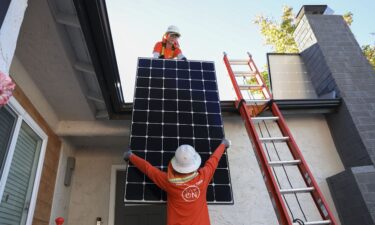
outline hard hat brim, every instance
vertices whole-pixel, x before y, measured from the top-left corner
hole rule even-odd
[[[175,157],[172,158],[171,162],[173,169],[179,173],[185,174],[190,173],[195,171],[200,167],[201,163],[201,158],[199,154],[198,153],[194,153],[196,154],[194,158],[196,158],[195,159],[193,164],[187,167],[181,165],[177,162]]]

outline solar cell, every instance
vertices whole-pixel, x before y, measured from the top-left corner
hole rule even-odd
[[[183,144],[190,144],[200,153],[202,160],[202,166],[219,144],[224,136],[214,63],[205,61],[188,61],[139,58],[134,96],[133,113],[130,140],[130,147],[135,154],[143,158],[161,170],[166,171],[169,163],[172,158],[177,147]],[[135,167],[129,164],[126,175],[125,194],[124,199],[126,203],[162,203],[166,201],[166,194],[162,191],[149,179]],[[214,204],[229,204],[233,203],[232,193],[227,155],[225,153],[220,161],[217,169],[207,191],[207,202]]]

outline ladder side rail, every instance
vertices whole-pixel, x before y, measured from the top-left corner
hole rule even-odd
[[[269,89],[268,88],[266,83],[264,79],[261,75],[253,59],[252,60],[252,56],[248,51],[248,55],[250,59],[249,60],[249,64],[248,64],[250,68],[254,68],[255,70],[256,75],[258,75],[260,79],[261,79],[264,86],[267,94],[268,96],[268,98],[272,99],[273,97]],[[267,98],[266,95],[265,97]]]
[[[230,64],[226,53],[224,53],[224,62],[228,71],[231,80],[235,91],[236,93],[237,98],[236,105],[237,107],[239,100],[240,102],[243,98],[244,99],[240,89],[239,87],[236,79]]]
[[[331,225],[337,225],[335,218],[328,205],[316,181],[305,160],[290,130],[286,124],[286,122],[283,116],[276,103],[274,101],[271,106],[272,112],[274,115],[279,117],[279,120],[277,122],[283,136],[288,136],[289,140],[287,144],[295,160],[298,159],[302,162],[297,166],[307,186],[313,186],[314,190],[310,193],[313,197],[314,202],[319,212],[323,218],[331,220]],[[322,209],[322,205],[323,205],[325,209]],[[321,204],[319,201],[320,198]],[[308,176],[307,178],[306,173]]]
[[[241,104],[239,109],[241,116],[245,122],[245,126],[249,136],[252,142],[255,147],[254,149],[260,165],[260,168],[263,174],[265,183],[268,191],[276,206],[276,214],[279,221],[281,225],[288,225],[293,224],[291,220],[284,202],[280,191],[276,181],[272,173],[271,168],[268,164],[268,161],[263,148],[262,144],[259,139],[256,129],[251,119],[251,114],[246,104]],[[234,88],[237,96],[236,107],[238,107],[240,101],[244,101],[244,99],[238,85],[228,59],[226,53],[224,53],[224,61],[232,82]]]
[[[251,120],[251,114],[249,110],[246,105],[247,104],[242,104],[239,110],[243,120],[245,121],[245,126],[248,134],[254,146],[254,149],[263,177],[265,183],[270,196],[273,201],[273,207],[275,208],[277,217],[281,225],[288,225],[293,224],[285,204],[282,198],[282,195],[279,188],[275,178],[272,173],[271,168],[268,164],[267,156],[265,155],[265,151],[259,139],[255,126]]]
[[[273,97],[263,77],[260,73],[253,59],[252,60],[252,56],[248,51],[247,53],[249,57],[248,64],[248,65],[251,70],[254,71],[257,82],[262,85],[262,89],[261,90],[264,98],[267,99],[272,99]],[[267,108],[267,105],[264,105],[260,107],[254,107],[255,116],[262,112]],[[259,81],[260,79],[260,83]]]

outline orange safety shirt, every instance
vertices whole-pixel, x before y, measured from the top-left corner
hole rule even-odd
[[[174,50],[171,49],[173,48],[166,48],[165,46],[164,51],[164,58],[167,59],[171,59],[175,58],[180,54],[182,53],[181,49],[177,47],[176,46]],[[156,52],[162,55],[163,42],[160,41],[155,44],[154,51],[152,52]]]
[[[207,188],[217,167],[219,161],[225,149],[225,144],[220,144],[216,150],[206,162],[203,168],[201,168],[195,173],[188,175],[191,179],[185,182],[173,182],[177,179],[171,175],[170,170],[173,170],[170,163],[168,169],[168,173],[160,171],[145,160],[133,154],[130,157],[130,161],[153,181],[157,185],[162,189],[167,192],[167,225],[210,225],[208,209],[206,199]],[[180,178],[182,181],[184,178]]]

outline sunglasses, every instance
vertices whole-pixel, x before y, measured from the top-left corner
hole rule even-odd
[[[172,33],[171,32],[170,37],[175,38],[179,38],[180,35],[179,35],[175,33]]]

